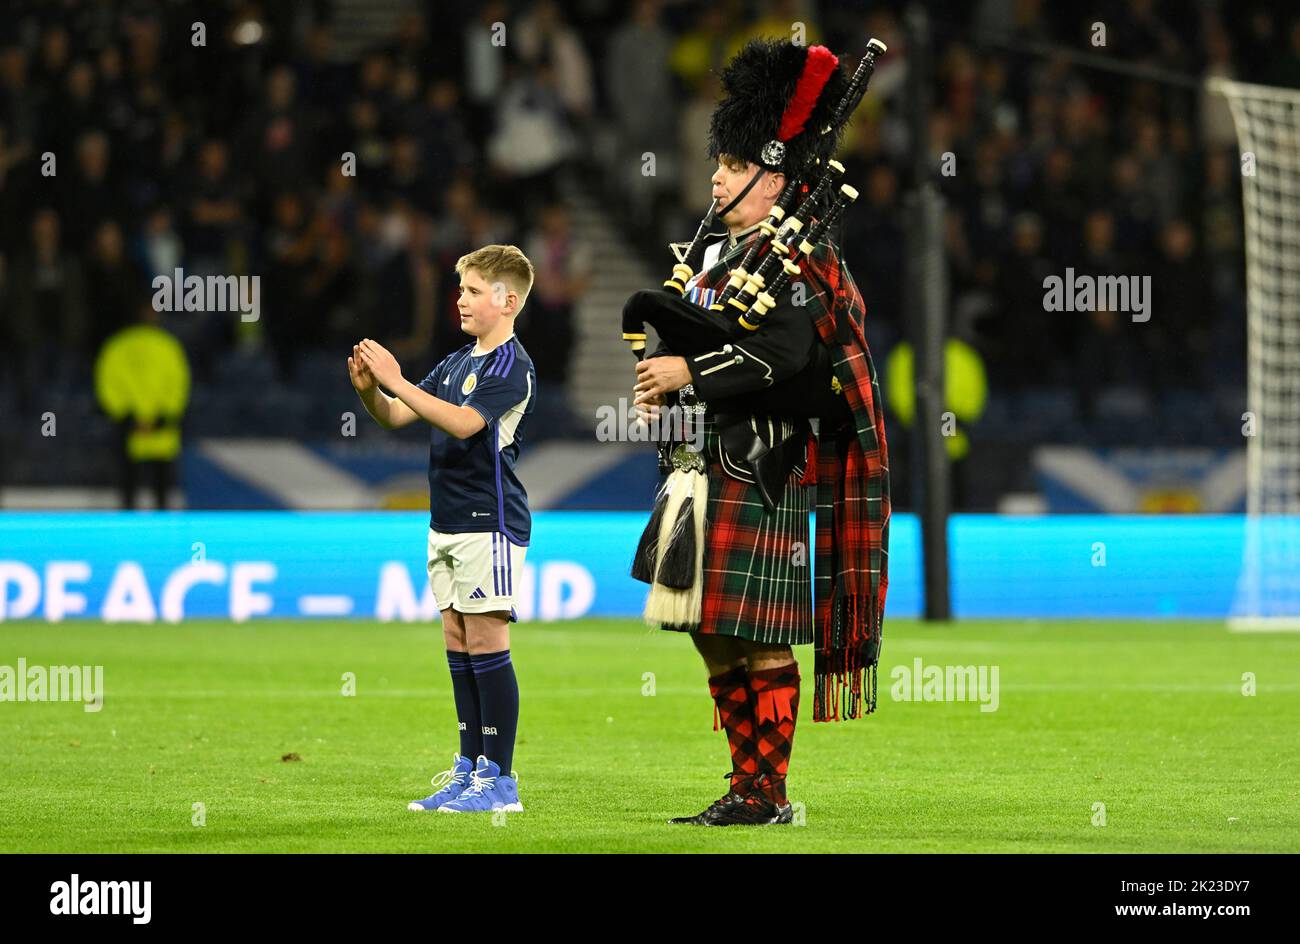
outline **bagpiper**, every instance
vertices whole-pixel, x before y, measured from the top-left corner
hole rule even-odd
[[[823,721],[860,717],[876,709],[876,677],[886,592],[890,505],[887,447],[878,378],[863,333],[864,303],[835,241],[836,222],[857,195],[833,158],[844,124],[862,96],[884,44],[873,38],[852,77],[826,47],[757,39],[744,47],[722,72],[723,97],[712,115],[707,152],[718,164],[712,178],[714,203],[691,244],[674,246],[679,261],[663,290],[636,292],[623,308],[624,334],[638,357],[635,403],[644,417],[675,409],[684,417],[677,440],[661,445],[661,469],[667,474],[635,555],[632,575],[650,584],[645,616],[654,626],[689,633],[707,668],[716,721],[726,731],[731,757],[728,792],[701,813],[669,821],[701,825],[754,825],[792,822],[786,784],[800,701],[801,674],[792,646],[815,645],[813,719]],[[663,342],[649,357],[644,356],[648,323]],[[810,501],[815,509],[815,546],[809,543]]]

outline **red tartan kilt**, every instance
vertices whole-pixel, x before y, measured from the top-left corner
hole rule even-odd
[[[790,477],[777,510],[770,514],[765,511],[757,488],[726,475],[718,463],[709,464],[709,496],[703,565],[703,600],[701,633],[733,636],[770,644],[799,645],[813,643],[812,570],[814,550],[809,540],[809,493],[796,474]]]

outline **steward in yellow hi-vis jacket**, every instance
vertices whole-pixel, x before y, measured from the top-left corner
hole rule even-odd
[[[945,409],[954,414],[952,428],[944,430],[946,448],[953,462],[966,458],[970,445],[969,438],[960,424],[971,424],[978,420],[985,408],[988,390],[983,362],[978,352],[967,343],[956,338],[948,338],[945,351]],[[888,402],[903,426],[910,427],[915,413],[915,398],[913,372],[913,354],[910,344],[904,342],[897,344],[886,361],[885,373]]]
[[[190,369],[180,341],[157,324],[157,315],[147,305],[142,309],[139,323],[111,335],[98,355],[95,367],[95,390],[101,408],[120,428],[122,507],[134,509],[136,484],[142,474],[149,476],[158,509],[167,507],[167,493],[175,479],[175,463],[181,447],[181,421],[189,400]]]
[[[945,347],[945,411],[953,415],[944,417],[942,429],[949,458],[953,507],[959,510],[963,509],[965,494],[964,482],[959,470],[970,450],[970,441],[965,427],[975,423],[984,412],[988,394],[987,378],[982,359],[977,350],[966,342],[956,338],[948,338]],[[909,433],[915,416],[914,356],[910,343],[898,343],[885,361],[884,372],[887,399],[893,413]]]

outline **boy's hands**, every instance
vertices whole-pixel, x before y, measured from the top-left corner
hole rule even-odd
[[[391,390],[402,378],[401,368],[394,356],[384,347],[372,339],[363,339],[356,348],[360,355],[361,363],[378,382]]]
[[[403,428],[423,417],[436,425],[438,419],[424,416],[401,398],[410,396],[429,397],[425,393],[404,381],[398,362],[383,346],[370,339],[365,339],[353,346],[353,353],[348,359],[349,377],[367,412],[382,428],[389,430]],[[391,397],[379,389],[381,384],[394,393]],[[466,409],[482,423],[482,418],[475,411]]]
[[[376,387],[376,378],[370,369],[363,361],[359,345],[354,345],[352,354],[347,361],[350,380],[358,393],[364,393]]]
[[[421,419],[455,438],[466,439],[479,433],[487,425],[484,416],[473,407],[453,405],[404,380],[398,360],[383,346],[368,337],[354,346],[354,354],[349,360],[349,371],[368,413],[385,429],[401,428]],[[378,389],[379,384],[385,387],[391,396]]]

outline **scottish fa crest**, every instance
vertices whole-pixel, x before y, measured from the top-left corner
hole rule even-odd
[[[477,378],[475,373],[470,373],[466,378],[462,386],[462,395],[469,395],[475,387],[477,382]]]

